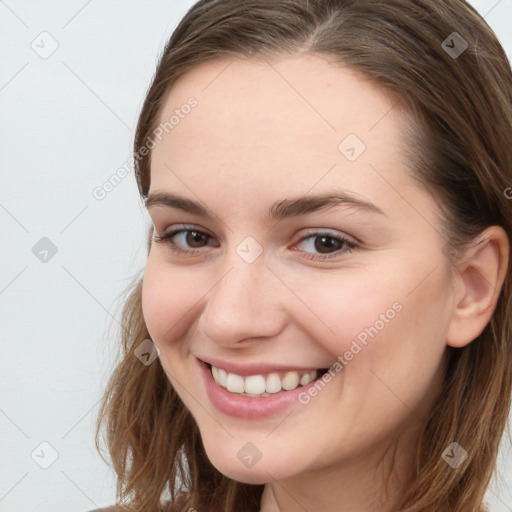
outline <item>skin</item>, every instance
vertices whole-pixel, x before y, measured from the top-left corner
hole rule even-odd
[[[346,67],[334,66],[320,56],[304,54],[261,62],[223,58],[197,66],[178,80],[171,90],[160,118],[164,121],[192,95],[199,104],[152,149],[151,192],[170,192],[199,202],[215,215],[214,220],[161,205],[148,208],[156,233],[160,235],[185,223],[208,235],[196,243],[184,233],[172,238],[178,246],[195,252],[191,255],[173,254],[166,243],[152,243],[143,282],[143,313],[151,338],[160,350],[160,361],[170,381],[197,422],[208,457],[219,471],[238,481],[266,485],[261,504],[261,512],[329,511],[358,512],[389,512],[410,483],[418,434],[440,390],[447,345],[463,348],[480,334],[492,315],[508,261],[508,241],[501,227],[490,227],[482,236],[483,243],[470,249],[450,280],[440,232],[440,219],[432,197],[412,180],[408,164],[398,150],[407,118],[381,90]],[[307,405],[299,404],[269,419],[245,420],[221,414],[211,403],[195,365],[195,356],[205,355],[239,363],[281,363],[295,366],[325,368],[346,352],[357,335],[378,320],[396,302],[403,307]],[[266,212],[276,200],[331,191],[336,187],[378,206],[384,215],[341,206],[278,221],[268,221]],[[324,231],[360,242],[351,252],[339,246],[323,251],[319,236],[300,241],[301,237]],[[353,163],[340,153],[337,146],[351,132],[365,143],[366,149]],[[249,264],[235,250],[248,235],[256,239],[264,252]],[[260,460],[249,469],[235,455],[249,441],[263,454]],[[334,255],[328,260],[310,260],[323,254]],[[394,462],[386,493],[385,478]]]

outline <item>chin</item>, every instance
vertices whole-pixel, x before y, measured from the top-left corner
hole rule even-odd
[[[274,479],[272,473],[260,472],[255,473],[250,469],[243,471],[233,471],[226,473],[222,473],[227,477],[238,482],[255,485],[262,485],[268,483]]]
[[[251,466],[249,461],[247,467],[236,457],[234,458],[225,454],[216,454],[214,457],[207,454],[211,463],[220,473],[233,480],[244,483],[257,485],[261,484],[265,484],[272,481],[285,479],[291,476],[290,468],[295,467],[284,460],[276,460],[274,455],[272,459],[263,457]]]

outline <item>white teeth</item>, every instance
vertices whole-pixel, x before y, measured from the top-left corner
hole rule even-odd
[[[314,380],[316,378],[317,372],[315,371],[311,371],[311,372],[304,374],[299,381],[302,386],[306,385],[310,382]]]
[[[310,381],[310,375],[309,373],[305,373],[301,378],[299,382],[303,386],[309,383]]]
[[[265,378],[261,375],[254,375],[250,376],[247,376],[245,379],[244,389],[246,393],[257,395],[265,392],[266,388]]]
[[[228,375],[227,373],[226,387],[228,391],[236,393],[244,393],[244,378],[240,376],[235,374],[229,373]]]
[[[221,386],[226,387],[227,377],[227,373],[226,371],[222,369],[218,369],[218,377],[217,381]]]
[[[280,391],[281,391],[281,380],[278,374],[276,373],[272,373],[267,376],[266,383],[266,392],[269,393],[276,393]]]
[[[265,397],[283,390],[292,390],[296,388],[300,385],[303,386],[308,384],[316,378],[317,374],[316,370],[300,373],[296,371],[287,372],[282,379],[278,373],[271,373],[266,376],[262,375],[252,375],[243,377],[236,374],[228,373],[224,370],[216,367],[212,365],[211,370],[215,382],[229,391],[233,393],[237,393],[243,396],[257,397],[261,396]]]
[[[291,390],[296,388],[299,384],[299,380],[300,380],[298,372],[294,371],[290,372],[288,372],[285,376],[282,381],[282,387],[286,390]]]

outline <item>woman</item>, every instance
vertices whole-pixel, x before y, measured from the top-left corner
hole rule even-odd
[[[512,351],[510,315],[511,281],[509,240],[512,233],[512,75],[505,53],[492,31],[472,7],[460,0],[246,0],[203,0],[191,7],[165,47],[140,115],[133,151],[137,183],[151,219],[145,275],[134,284],[124,308],[123,357],[111,377],[98,420],[97,443],[102,424],[118,482],[119,510],[225,511],[470,512],[484,510],[483,497],[491,477],[510,408]]]

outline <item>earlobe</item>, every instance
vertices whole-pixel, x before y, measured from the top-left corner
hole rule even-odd
[[[456,267],[456,296],[453,310],[447,332],[447,345],[461,349],[479,336],[491,319],[496,307],[497,302],[507,271],[509,260],[509,242],[507,234],[501,226],[491,226],[482,232],[469,247],[460,263]]]

